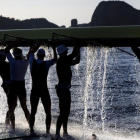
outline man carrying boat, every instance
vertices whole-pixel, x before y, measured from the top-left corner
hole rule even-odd
[[[56,65],[56,68],[59,82],[57,86],[56,84],[56,89],[57,95],[59,98],[59,105],[60,113],[57,121],[56,128],[56,133],[55,138],[58,140],[60,140],[61,139],[60,134],[61,125],[63,125],[63,137],[65,138],[69,137],[67,130],[67,126],[69,114],[70,114],[71,98],[71,94],[70,90],[71,86],[71,81],[72,75],[71,66],[73,66],[80,63],[80,49],[79,45],[75,42],[73,52],[71,54],[67,55],[68,51],[68,48],[65,47],[67,46],[61,45],[57,47],[57,52],[60,57],[59,58]]]
[[[51,102],[49,93],[47,85],[47,79],[49,68],[53,65],[54,65],[57,59],[57,55],[56,52],[55,47],[52,47],[53,51],[54,57],[53,59],[44,61],[45,54],[45,50],[43,49],[38,49],[40,46],[38,43],[35,47],[31,48],[30,52],[31,52],[29,56],[30,65],[30,69],[32,78],[32,87],[30,99],[31,104],[31,108],[30,125],[30,129],[31,135],[35,135],[33,127],[34,127],[35,117],[39,100],[41,98],[42,103],[46,114],[46,136],[49,137],[50,137],[50,133],[51,117]],[[35,59],[34,54],[37,50],[37,60]]]
[[[27,120],[28,123],[29,121],[30,114],[29,112],[26,103],[26,93],[25,84],[25,80],[24,80],[28,65],[29,65],[29,61],[27,59],[23,59],[22,50],[18,48],[15,48],[19,40],[15,40],[17,41],[13,42],[6,47],[5,50],[6,55],[8,60],[10,64],[11,79],[11,83],[8,96],[8,103],[10,114],[11,124],[14,131],[15,129],[15,117],[14,112],[17,105],[17,97],[18,97],[22,108],[24,112],[25,116]],[[14,48],[13,52],[14,58],[10,52],[11,48],[12,48],[14,47]]]
[[[11,77],[10,72],[10,64],[4,60],[6,60],[6,54],[4,49],[1,49],[0,52],[0,67],[1,65],[0,70],[0,75],[2,79],[3,82],[1,86],[2,86],[3,89],[6,94],[6,96],[8,96],[9,86]],[[9,112],[9,108],[6,114],[6,118],[5,123],[6,125],[10,124],[10,118],[9,114],[10,116]],[[8,99],[7,97],[7,101],[8,103]]]

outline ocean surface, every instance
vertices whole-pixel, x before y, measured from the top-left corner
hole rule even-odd
[[[69,119],[68,130],[72,140],[92,140],[92,134],[96,134],[98,140],[140,140],[140,63],[137,58],[121,51],[116,48],[100,47],[81,47],[81,61],[78,65],[71,67],[73,72],[71,95],[72,96],[71,111]],[[8,127],[4,125],[7,106],[6,96],[2,88],[0,88],[0,138],[4,138],[22,136],[29,134],[29,127],[25,119],[24,114],[20,106],[19,101],[17,107],[15,111],[16,119],[16,131],[14,132]],[[50,68],[48,78],[48,86],[51,97],[52,107],[52,121],[51,132],[54,136],[56,127],[55,126],[57,117],[59,113],[58,102],[58,98],[54,87],[58,82],[56,71],[56,64]],[[35,129],[36,132],[41,134],[45,133],[45,116],[44,109],[40,100],[39,104],[38,109],[36,116]],[[30,111],[30,100],[31,82],[32,84],[29,68],[26,75],[27,104]],[[121,48],[127,51],[133,53],[129,47]],[[51,48],[48,54],[46,59],[50,58],[52,53]],[[26,54],[29,48],[23,48],[24,55]],[[69,52],[71,52],[72,48],[69,48]]]

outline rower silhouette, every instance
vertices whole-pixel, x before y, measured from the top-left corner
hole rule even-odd
[[[43,49],[37,49],[40,47],[39,42],[35,47],[31,48],[30,51],[31,52],[29,56],[30,65],[30,69],[32,78],[32,87],[30,99],[31,104],[31,108],[30,125],[30,129],[31,135],[36,135],[34,132],[34,128],[33,130],[35,120],[35,116],[37,109],[37,108],[39,101],[40,97],[46,114],[46,133],[47,137],[50,137],[50,133],[51,117],[51,101],[50,96],[47,85],[47,79],[49,68],[53,65],[54,65],[57,59],[57,56],[56,51],[54,46],[52,46],[53,51],[54,55],[54,57],[53,59],[44,61],[45,54],[45,50]],[[35,59],[34,54],[37,50],[37,59]]]
[[[72,53],[68,55],[67,56],[68,50],[69,49],[65,47],[67,46],[61,45],[57,47],[57,52],[60,57],[59,58],[56,65],[56,67],[59,83],[58,81],[58,85],[56,85],[56,89],[57,95],[59,98],[59,106],[60,112],[59,116],[57,120],[56,129],[56,133],[55,138],[59,140],[60,139],[61,139],[60,133],[61,125],[63,125],[63,137],[67,138],[69,137],[67,129],[68,119],[70,113],[71,99],[71,91],[70,93],[71,83],[72,73],[71,66],[73,66],[80,63],[80,48],[78,42],[75,42],[74,44],[74,48]]]
[[[10,73],[10,64],[4,60],[6,60],[6,54],[4,49],[1,49],[0,52],[0,67],[1,65],[0,70],[0,75],[2,79],[3,82],[1,86],[6,94],[7,98],[7,104],[8,102],[8,95],[10,83],[11,76]],[[6,118],[5,123],[6,125],[10,124],[9,107],[8,110],[6,114]]]
[[[28,123],[29,121],[30,114],[29,112],[26,103],[26,97],[25,80],[25,76],[29,62],[28,60],[23,58],[22,51],[21,49],[17,48],[15,48],[16,46],[19,42],[19,40],[15,40],[17,41],[13,42],[6,47],[5,50],[6,56],[10,64],[11,79],[11,83],[8,96],[8,104],[10,113],[10,117],[11,123],[13,130],[15,130],[15,117],[14,112],[17,105],[17,97],[18,97],[22,108],[24,112],[25,116],[27,120]],[[14,58],[10,52],[11,48],[14,48],[13,52]]]

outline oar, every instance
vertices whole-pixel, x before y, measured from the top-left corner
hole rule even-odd
[[[34,41],[31,39],[29,39],[21,37],[14,36],[6,34],[4,34],[4,36],[3,40],[5,40],[6,37],[10,37],[23,40]]]
[[[71,36],[61,34],[53,32],[52,31],[53,37],[51,38],[55,37],[60,36],[68,38],[76,39],[80,41],[84,41],[86,40],[83,40],[79,38]],[[128,52],[119,48],[117,48],[117,49],[130,55],[136,57],[135,55]],[[85,42],[92,43],[95,45],[100,46],[100,44],[90,41],[87,41]],[[58,39],[58,38],[57,37],[57,39]]]
[[[4,41],[0,41],[0,44],[2,44],[6,46],[8,46]]]
[[[21,39],[21,41],[24,40],[28,42],[28,41],[31,42],[35,43],[36,44],[38,42],[40,42],[40,44],[45,45],[47,44],[45,43],[50,44],[53,42],[51,41],[46,39],[42,40],[36,40],[38,39],[34,40],[36,39],[31,39],[20,37],[15,36],[6,34],[4,34],[3,41],[5,41],[5,38],[9,38],[9,37],[17,39]]]
[[[58,40],[58,36],[66,37],[67,38],[74,39],[84,42],[92,44],[95,46],[96,44],[96,46],[100,46],[101,45],[95,42],[90,41],[86,41],[82,39],[72,36],[60,34],[59,33],[51,32],[53,34],[52,39],[53,37],[57,37],[57,41]]]
[[[119,48],[117,48],[117,49],[130,55],[136,57],[135,55],[128,52]]]
[[[71,36],[61,34],[53,32],[51,32],[53,35],[60,36],[64,37],[69,38],[80,40],[81,40],[81,39]]]
[[[17,39],[20,39],[21,41],[22,42],[22,41],[26,41],[30,43],[30,42],[36,44],[37,42],[41,42],[39,43],[44,45],[47,41],[47,43],[50,43],[50,41],[46,39],[47,40],[35,40],[21,37],[14,36],[12,35],[4,34],[3,41],[4,43],[5,39],[5,38],[9,38],[9,37]],[[20,43],[20,44],[21,44],[21,43]]]

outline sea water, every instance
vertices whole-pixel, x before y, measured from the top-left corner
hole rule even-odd
[[[81,47],[81,59],[80,64],[75,66],[71,67],[73,72],[71,93],[72,99],[71,108],[71,112],[69,118],[68,131],[71,136],[71,140],[92,140],[92,134],[96,134],[98,140],[123,140],[127,139],[136,140],[140,139],[140,71],[140,64],[137,58],[125,53],[120,51],[115,48],[101,47]],[[9,127],[5,127],[4,122],[7,109],[7,102],[5,94],[2,88],[0,88],[0,130],[0,138],[14,137],[28,135],[29,133],[29,127],[24,116],[24,114],[19,103],[15,111],[16,123],[16,131],[12,132]],[[59,114],[58,99],[55,89],[55,85],[59,82],[56,73],[56,64],[50,68],[48,78],[48,86],[51,97],[52,109],[52,120],[51,133],[55,135],[55,126],[57,118]],[[36,115],[35,130],[36,132],[41,134],[45,133],[45,116],[44,109],[40,101],[38,106],[38,110]],[[28,69],[26,76],[27,104],[30,111],[30,100],[31,82],[30,70]],[[131,53],[133,53],[129,47],[123,49]],[[26,54],[29,48],[23,48],[24,55]],[[70,47],[69,52],[73,51]],[[49,51],[49,55],[53,52]],[[48,60],[50,57],[47,57]]]

